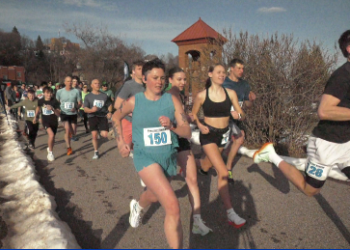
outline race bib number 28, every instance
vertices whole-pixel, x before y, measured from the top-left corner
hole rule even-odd
[[[171,137],[171,133],[169,129],[165,129],[164,127],[157,127],[153,128],[144,128],[144,134],[143,132],[144,140],[144,144],[146,147],[155,146],[161,146],[168,145],[172,144]]]
[[[325,181],[332,167],[324,166],[309,161],[306,169],[306,173],[311,177],[320,181]]]
[[[27,113],[27,117],[31,117],[29,118],[35,117],[35,111],[33,110],[28,110]]]

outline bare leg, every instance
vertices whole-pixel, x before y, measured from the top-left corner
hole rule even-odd
[[[139,172],[139,175],[146,185],[148,189],[141,195],[139,203],[141,207],[146,207],[148,206],[157,199],[165,210],[166,214],[164,224],[164,228],[167,240],[170,247],[175,249],[182,248],[183,240],[183,235],[181,222],[180,217],[180,209],[178,201],[176,196],[169,182],[165,176],[161,167],[157,164],[152,164]]]
[[[92,137],[92,142],[94,149],[94,151],[98,151],[98,131],[94,130],[95,131],[91,131]]]
[[[53,150],[55,136],[51,128],[49,128],[45,131],[47,131],[48,137],[48,146],[50,151],[52,152]]]
[[[190,150],[186,150],[178,153],[177,160],[179,165],[182,169],[183,173],[185,173],[185,177],[186,181],[189,191],[189,200],[192,207],[193,213],[194,214],[200,214],[200,195],[197,180],[197,170],[195,162],[194,156]]]

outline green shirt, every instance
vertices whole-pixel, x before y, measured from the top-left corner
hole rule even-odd
[[[82,90],[81,94],[82,98],[82,103],[84,103],[85,97],[86,95],[90,93],[91,92],[86,92],[85,94]],[[79,109],[84,110],[83,104],[82,107]]]
[[[30,121],[32,122],[35,116],[35,111],[37,106],[38,108],[38,100],[36,99],[32,101],[28,100],[30,99],[26,99],[10,107],[11,108],[17,108],[23,106],[25,107],[25,120]]]
[[[114,95],[112,91],[113,90],[108,89],[107,91],[103,91],[101,88],[100,91],[106,94],[109,98],[114,99]]]

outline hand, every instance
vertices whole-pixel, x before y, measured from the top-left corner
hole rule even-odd
[[[53,110],[52,106],[51,105],[47,105],[45,106],[47,110]]]
[[[192,113],[189,113],[188,116],[188,122],[194,122],[194,117]]]
[[[120,145],[118,142],[118,147],[120,155],[124,158],[128,157],[130,153],[130,147],[129,145],[124,143],[120,143]]]
[[[249,101],[255,101],[256,97],[255,93],[251,91],[250,90],[249,97]]]
[[[77,110],[74,108],[73,108],[69,111],[74,112]]]
[[[203,125],[199,126],[198,126],[202,134],[208,134],[210,131],[208,127]]]
[[[160,125],[167,129],[171,129],[172,127],[172,123],[169,118],[165,116],[163,116],[159,117],[159,119]]]
[[[37,123],[37,119],[35,117],[33,120],[33,124],[36,124]]]
[[[239,119],[239,113],[236,111],[231,111],[231,114],[234,119],[237,120]]]
[[[98,107],[94,106],[91,108],[92,113],[93,112],[96,112],[100,109]]]
[[[106,115],[107,119],[111,119],[112,115],[112,113],[109,113]]]

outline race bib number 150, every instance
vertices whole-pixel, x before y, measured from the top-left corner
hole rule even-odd
[[[168,145],[172,144],[171,137],[171,133],[169,129],[165,129],[164,127],[157,127],[153,128],[144,128],[144,134],[143,132],[144,140],[144,144],[146,147],[155,146],[161,146]]]

